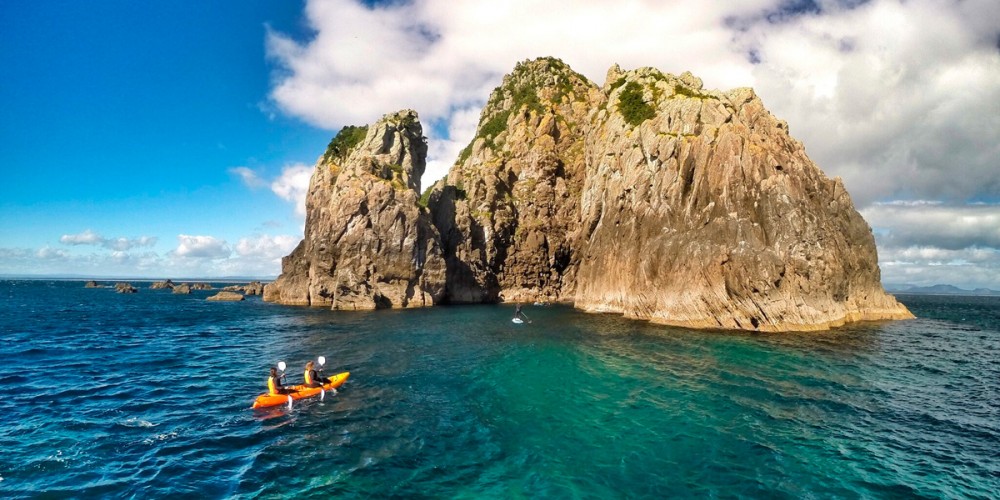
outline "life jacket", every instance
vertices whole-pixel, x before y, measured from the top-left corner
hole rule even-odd
[[[313,382],[312,374],[313,370],[305,370],[304,375],[305,384],[308,385],[312,384]]]
[[[267,382],[268,387],[268,391],[270,395],[277,395],[279,394],[277,388],[275,380],[275,377],[273,377],[269,376]]]

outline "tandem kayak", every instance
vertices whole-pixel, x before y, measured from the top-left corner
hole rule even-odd
[[[303,385],[289,386],[294,392],[287,394],[271,395],[266,393],[258,396],[251,407],[255,409],[290,404],[295,400],[310,398],[319,395],[324,392],[339,387],[348,379],[350,372],[343,372],[330,377],[330,381],[321,387],[307,387]]]

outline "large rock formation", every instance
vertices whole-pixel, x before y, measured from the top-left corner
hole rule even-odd
[[[306,202],[307,210],[305,238],[291,254],[283,259],[283,271],[277,280],[264,288],[264,299],[288,304],[322,306],[338,309],[366,309],[428,306],[441,301],[444,291],[445,263],[441,256],[440,239],[425,208],[418,205],[420,182],[425,166],[427,147],[416,112],[405,110],[384,117],[369,128],[345,128],[332,142],[327,154],[319,161],[311,179]]]
[[[265,301],[362,309],[423,306],[444,302],[571,301],[583,309],[691,327],[772,331],[822,329],[852,321],[913,317],[881,287],[873,236],[838,179],[830,180],[806,157],[803,146],[788,135],[788,126],[768,113],[752,90],[709,91],[689,72],[677,77],[646,68],[625,72],[614,66],[600,89],[556,59],[546,58],[520,63],[493,93],[481,115],[478,132],[447,177],[417,199],[426,148],[415,113],[406,111],[387,116],[369,129],[345,127],[319,162],[309,188],[305,239],[283,262],[283,274],[265,289]]]
[[[807,157],[801,144],[789,136],[787,124],[773,117],[750,88],[721,93],[703,90],[701,81],[687,73],[677,78],[649,68],[623,73],[614,66],[602,91],[608,98],[607,107],[596,114],[586,146],[587,172],[582,198],[581,260],[575,304],[585,310],[616,312],[669,324],[706,328],[785,330],[820,329],[850,321],[909,317],[908,311],[882,290],[874,239],[839,179],[829,180]]]

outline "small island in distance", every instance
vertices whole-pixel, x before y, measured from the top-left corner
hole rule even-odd
[[[964,289],[948,284],[938,284],[930,286],[919,286],[907,284],[892,284],[886,283],[885,287],[887,291],[900,294],[950,295],[969,296],[1000,296],[1000,291],[989,289],[988,288]]]

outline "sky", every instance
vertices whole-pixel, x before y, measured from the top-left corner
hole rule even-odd
[[[660,1],[646,0],[506,1],[225,0],[213,2],[88,2],[9,0],[0,6],[0,275],[59,275],[148,278],[249,276],[272,277],[280,273],[280,261],[302,238],[305,192],[313,164],[340,127],[370,123],[386,113],[409,107],[419,112],[430,147],[424,186],[443,176],[472,136],[487,95],[520,60],[555,55],[600,86],[613,63],[627,69],[649,66],[674,74],[691,71],[713,89],[753,87],[772,114],[788,122],[791,133],[829,177],[839,176],[875,233],[884,283],[1000,288],[1000,3],[995,0],[746,0]]]

